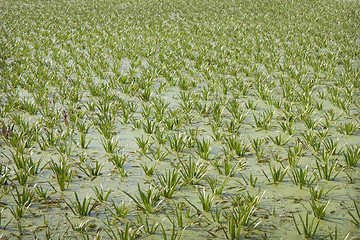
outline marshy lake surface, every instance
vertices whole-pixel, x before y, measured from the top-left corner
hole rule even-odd
[[[0,153],[0,233],[1,239],[162,239],[297,239],[301,238],[330,239],[360,239],[359,161],[360,157],[360,38],[360,1],[309,0],[289,1],[230,0],[170,1],[150,0],[56,1],[26,0],[10,1],[0,0]]]

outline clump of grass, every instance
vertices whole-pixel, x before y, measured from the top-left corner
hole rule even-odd
[[[265,176],[268,180],[268,181],[273,183],[275,184],[282,181],[286,174],[289,168],[289,166],[284,169],[281,167],[277,168],[271,165],[270,161],[268,164],[270,172],[272,178],[272,182],[271,180],[263,170],[262,171]]]
[[[330,180],[334,180],[339,174],[342,170],[341,167],[339,170],[338,164],[337,162],[333,163],[328,160],[326,161],[322,165],[317,159],[316,161],[316,168],[320,178],[323,179],[330,181]]]
[[[254,177],[253,173],[252,172],[251,170],[250,173],[250,174],[248,178],[245,178],[241,173],[240,175],[243,180],[244,180],[245,184],[250,185],[250,186],[255,187],[258,180],[258,176]],[[264,181],[258,185],[259,187]]]
[[[342,155],[343,155],[345,163],[347,166],[356,167],[357,164],[360,159],[360,145],[355,145],[357,146],[351,145],[350,146],[346,146],[347,149],[344,151]]]
[[[202,188],[202,190],[198,190],[198,196],[200,201],[202,205],[202,207],[205,212],[209,212],[211,211],[212,203],[214,199],[214,195],[208,194],[206,193],[205,188]]]
[[[289,173],[289,175],[291,179],[294,184],[299,185],[299,186],[301,190],[303,186],[311,186],[312,184],[316,179],[314,172],[311,172],[310,174],[310,170],[307,165],[304,170],[302,167],[294,168],[290,169],[291,175]]]
[[[89,196],[84,197],[82,201],[79,198],[76,192],[74,192],[75,197],[75,201],[71,201],[73,200],[69,199],[68,198],[69,202],[65,201],[66,204],[69,208],[75,215],[86,216],[90,215],[93,210],[98,206],[98,202],[96,201],[91,202],[92,198]]]
[[[311,199],[310,204],[312,210],[315,217],[317,217],[319,219],[323,219],[326,213],[326,211],[330,203],[330,200],[328,200],[326,204],[317,204],[317,202],[313,199]]]
[[[183,180],[183,182],[182,186],[189,184],[194,185],[201,181],[206,175],[207,170],[207,166],[202,163],[199,161],[194,162],[191,158],[190,156],[188,161],[187,161],[179,159],[180,164],[176,165],[179,169],[180,174]]]
[[[18,219],[24,216],[30,206],[35,198],[35,189],[32,190],[27,187],[23,187],[21,193],[17,187],[15,187],[15,191],[16,193],[11,192],[11,194],[15,202],[15,207],[11,208],[10,209],[11,214],[13,215],[15,219]]]
[[[174,193],[181,179],[181,177],[178,170],[174,169],[170,170],[169,168],[169,170],[165,172],[165,175],[160,173],[156,175],[160,185],[160,191],[162,195],[166,198],[171,198],[171,197]]]
[[[102,184],[100,184],[100,188],[98,188],[95,186],[92,188],[98,200],[98,201],[103,202],[107,201],[108,198],[111,192],[111,188],[110,188],[105,192],[103,188]]]
[[[211,178],[213,177],[207,177],[206,180],[208,183],[213,193],[217,195],[221,196],[224,189],[226,185],[226,184],[229,180],[230,179],[226,178],[222,181],[217,177]]]
[[[106,208],[110,213],[113,218],[117,219],[122,218],[120,219],[125,219],[125,217],[129,214],[132,209],[133,208],[124,202],[124,201],[119,204],[116,204],[113,200],[111,204],[113,211],[111,208],[107,207]]]
[[[119,142],[118,140],[114,140],[113,138],[106,139],[108,138],[105,138],[101,140],[103,147],[106,153],[110,153],[108,154],[115,153],[113,152],[117,149]]]
[[[98,176],[102,175],[101,171],[104,166],[104,164],[101,164],[97,161],[95,161],[95,165],[92,164],[84,163],[85,167],[79,165],[79,169],[85,174],[93,179],[97,177]]]
[[[209,139],[206,140],[204,139],[200,140],[196,140],[197,149],[196,152],[199,156],[201,158],[205,160],[209,160],[209,158],[211,147],[211,143]]]
[[[344,135],[352,135],[359,129],[360,125],[356,123],[350,122],[346,123],[341,123],[337,125],[336,130],[340,133]]]
[[[242,157],[240,156],[245,156],[246,152],[248,152],[249,148],[250,148],[250,144],[245,144],[244,141],[240,140],[242,141],[237,140],[235,137],[231,136],[227,137],[224,137],[224,142],[226,146],[227,146],[230,151],[234,151],[237,156]]]
[[[59,187],[61,191],[64,191],[66,187],[68,187],[69,184],[73,178],[75,174],[75,170],[73,169],[72,169],[71,165],[68,161],[66,157],[62,156],[61,156],[58,163],[53,160],[50,161],[50,167],[54,174],[55,174]]]
[[[111,239],[129,240],[136,239],[134,238],[138,237],[138,233],[141,229],[141,226],[140,228],[136,227],[135,228],[131,227],[130,223],[128,222],[126,223],[124,228],[120,228],[113,226],[108,222],[104,224],[106,224],[107,228],[104,230]]]
[[[137,207],[139,209],[145,212],[150,213],[159,211],[161,208],[161,204],[164,200],[160,200],[161,192],[156,190],[152,187],[149,187],[146,191],[141,190],[140,185],[141,184],[138,184],[138,188],[139,196],[135,195],[136,196],[133,196],[128,193],[124,191],[123,192],[129,197],[133,200]]]
[[[349,221],[355,225],[358,226],[360,226],[360,212],[357,204],[355,200],[353,198],[352,200],[354,205],[355,211],[355,212],[350,210],[349,208],[346,208],[347,212],[350,216],[353,219],[349,220]]]
[[[146,234],[151,235],[155,234],[156,231],[160,225],[156,220],[155,218],[154,221],[150,222],[149,221],[149,216],[146,216],[144,221],[144,217],[139,215],[138,214],[137,220],[138,224],[140,224],[142,226],[141,231]]]
[[[142,135],[140,139],[140,137],[136,137],[136,142],[139,147],[141,151],[141,154],[146,155],[146,154],[150,148],[150,146],[153,144],[151,143],[149,138],[145,139],[144,138]]]
[[[142,164],[142,163],[140,164],[145,174],[145,175],[150,176],[152,176],[154,173],[158,164],[158,161],[154,161],[152,165],[150,166],[149,166],[146,164]]]
[[[188,138],[185,134],[181,133],[172,133],[168,135],[167,138],[168,141],[171,149],[172,150],[176,152],[182,152],[185,148],[187,146]]]
[[[302,231],[300,231],[298,224],[294,215],[292,215],[297,232],[298,230],[299,235],[301,235],[303,234],[305,238],[310,239],[314,238],[318,228],[320,221],[319,219],[316,224],[314,221],[315,221],[315,216],[310,222],[309,217],[309,213],[306,213],[305,220],[299,213],[300,222],[302,227]]]

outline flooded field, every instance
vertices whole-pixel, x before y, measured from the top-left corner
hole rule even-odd
[[[137,1],[115,0],[93,1],[89,0],[59,1],[26,0],[10,1],[0,0],[0,220],[0,239],[269,239],[360,239],[360,187],[359,183],[360,137],[360,16],[360,1],[287,1],[275,0],[169,1],[151,0]]]

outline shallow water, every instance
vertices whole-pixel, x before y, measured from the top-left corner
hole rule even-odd
[[[225,217],[238,203],[233,199],[240,198],[243,205],[249,197],[262,196],[251,219],[251,226],[241,226],[241,237],[253,239],[296,239],[300,237],[294,223],[293,214],[301,228],[299,217],[309,213],[312,220],[311,195],[308,186],[299,187],[292,183],[291,167],[281,182],[273,183],[269,165],[284,169],[289,165],[287,150],[305,146],[295,169],[308,167],[316,179],[311,186],[325,189],[323,196],[317,204],[330,202],[325,215],[320,221],[315,238],[327,238],[337,229],[339,237],[344,238],[348,233],[351,240],[360,237],[359,228],[350,222],[351,218],[347,211],[356,212],[352,200],[359,204],[359,163],[354,167],[346,166],[343,154],[332,154],[329,159],[330,163],[338,162],[339,173],[335,179],[328,181],[321,178],[316,162],[322,151],[327,152],[324,138],[338,144],[337,151],[349,145],[359,146],[360,132],[358,125],[351,136],[338,132],[341,124],[359,124],[359,86],[356,82],[356,74],[359,70],[354,31],[359,25],[349,7],[355,10],[359,2],[343,3],[322,0],[316,5],[309,1],[297,2],[273,1],[267,4],[260,1],[224,2],[161,3],[157,1],[127,2],[106,1],[52,2],[35,1],[36,8],[21,0],[13,4],[0,0],[3,11],[0,17],[3,52],[1,56],[1,115],[4,126],[15,124],[14,132],[22,131],[13,116],[19,115],[31,124],[39,124],[39,137],[46,138],[49,130],[44,120],[51,120],[39,111],[32,115],[21,109],[14,99],[28,99],[42,109],[45,105],[35,101],[34,94],[44,88],[49,91],[48,100],[55,118],[54,131],[56,136],[63,136],[66,125],[63,110],[68,115],[69,129],[74,129],[73,135],[42,151],[36,141],[25,153],[37,161],[42,158],[39,175],[29,177],[25,184],[31,190],[38,185],[52,193],[47,200],[34,199],[22,218],[15,219],[10,210],[15,208],[16,188],[23,189],[15,174],[17,169],[9,154],[16,149],[5,142],[8,137],[3,133],[0,141],[2,165],[11,169],[6,184],[1,185],[0,205],[2,209],[0,231],[2,238],[14,238],[21,233],[24,239],[42,238],[81,239],[98,235],[103,239],[112,239],[110,229],[124,229],[126,222],[139,231],[139,239],[163,239],[162,230],[170,237],[173,223],[179,239],[226,239],[227,222]],[[195,185],[178,186],[170,199],[161,198],[162,203],[158,211],[147,214],[136,208],[136,204],[126,195],[139,196],[138,183],[142,191],[151,187],[160,190],[158,176],[170,169],[181,168],[180,161],[188,162],[190,158],[206,166],[206,176]],[[104,137],[96,125],[100,108],[97,104],[107,97],[103,90],[114,95],[106,101],[113,104],[132,103],[138,107],[131,117],[142,123],[138,129],[131,120],[124,123],[121,107],[116,111],[114,129],[110,130],[113,140],[119,143],[114,152],[129,154],[123,168],[127,175],[122,177],[109,159],[111,155],[104,150],[102,141]],[[211,147],[208,161],[198,157],[196,143],[178,152],[173,151],[168,141],[161,145],[154,134],[146,134],[143,125],[147,120],[156,121],[155,106],[158,97],[168,104],[163,120],[156,123],[161,128],[166,128],[165,120],[175,119],[182,123],[170,130],[165,130],[165,134],[181,133],[190,138],[190,130],[198,129],[197,140],[210,139]],[[48,162],[60,160],[60,145],[65,142],[73,147],[66,160],[77,173],[62,192]],[[112,189],[107,201],[99,203],[89,216],[76,216],[66,203],[74,202],[76,192],[80,200],[90,195],[92,204],[96,202],[95,188]],[[312,109],[309,115],[318,125],[309,130],[316,137],[323,131],[330,131],[326,137],[305,145],[305,135],[308,130],[304,118],[298,117],[293,124],[295,134],[290,135],[282,131],[280,123],[286,123],[286,114],[302,115],[301,109]],[[229,158],[232,167],[240,160],[240,166],[231,177],[225,177],[224,162],[229,153],[224,138],[234,137],[250,147],[241,158],[233,152]],[[221,196],[215,195],[210,212],[204,212],[198,193],[205,189],[207,195],[212,193],[207,177],[228,179]],[[238,130],[231,130],[230,101],[237,101],[240,109],[248,113]],[[87,167],[80,159],[81,154],[85,155],[87,164],[103,163],[100,176],[89,177],[79,167]],[[92,139],[87,149],[80,148],[80,132],[75,121],[84,121],[91,124],[86,136],[86,142]],[[112,204],[120,205],[123,201],[133,208],[125,218],[114,219],[110,211],[114,211]],[[169,154],[158,163],[152,177],[145,174],[142,165],[152,166],[157,149]],[[214,107],[218,102],[222,111],[218,128],[225,136],[216,141],[212,129],[215,124]],[[256,121],[267,111],[273,111],[268,131],[256,126]],[[138,218],[160,224],[154,234],[148,236]],[[151,146],[144,156],[141,152],[135,138],[149,139]],[[353,95],[353,102],[343,110],[333,100],[337,93],[340,99],[346,100]],[[182,108],[181,92],[189,94],[193,105],[188,111]],[[264,140],[261,149],[264,155],[258,158],[250,139]],[[339,117],[327,129],[322,126],[331,110]],[[71,96],[61,97],[73,88],[82,95],[78,101],[71,101]],[[184,226],[180,228],[175,213],[176,206],[182,207]],[[281,135],[290,141],[279,147],[269,139]],[[146,89],[147,83],[152,93],[148,102],[138,95]],[[283,102],[279,109],[275,106],[274,100],[281,100],[293,105],[288,112]],[[118,74],[128,76],[130,80],[123,84],[113,79]],[[199,114],[196,103],[208,106],[208,112]],[[286,83],[293,87],[294,99],[286,95]],[[221,212],[221,225],[212,218],[217,209]],[[152,107],[148,117],[142,116],[143,106]],[[345,27],[344,34],[350,41],[340,37],[338,31],[340,26]],[[241,83],[249,84],[247,93],[241,94]],[[258,179],[255,185],[249,184],[250,173]],[[99,87],[98,97],[90,90],[91,85]],[[314,81],[313,91],[304,90],[310,81]],[[322,20],[309,26],[308,20],[316,17]],[[284,22],[296,27],[290,32],[284,28]],[[296,20],[290,15],[294,11],[303,13]],[[269,93],[267,97],[261,97],[261,86]],[[258,105],[253,109],[247,109],[250,100]],[[94,110],[89,110],[88,101],[95,104]],[[204,100],[204,88],[210,95]],[[75,119],[80,110],[84,116]],[[326,92],[324,100],[318,92]],[[220,164],[219,170],[214,166],[217,160]],[[16,88],[20,93],[12,98]],[[320,149],[316,151],[316,144],[320,141]],[[67,90],[60,89],[63,82]],[[316,103],[324,105],[318,110]],[[85,27],[86,20],[92,27]],[[303,107],[307,100],[311,105]],[[353,20],[348,26],[347,19]]]

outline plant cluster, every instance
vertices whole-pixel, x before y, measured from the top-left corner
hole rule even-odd
[[[282,238],[282,234],[289,229],[307,238],[333,238],[359,235],[359,217],[358,178],[360,154],[360,122],[359,1],[318,0],[280,1],[276,0],[208,1],[112,0],[50,1],[0,0],[0,210],[0,228],[4,237],[47,239],[61,238],[100,239],[131,239],[153,235],[164,239],[197,238],[221,239],[264,238]],[[337,229],[330,234],[323,229]]]

